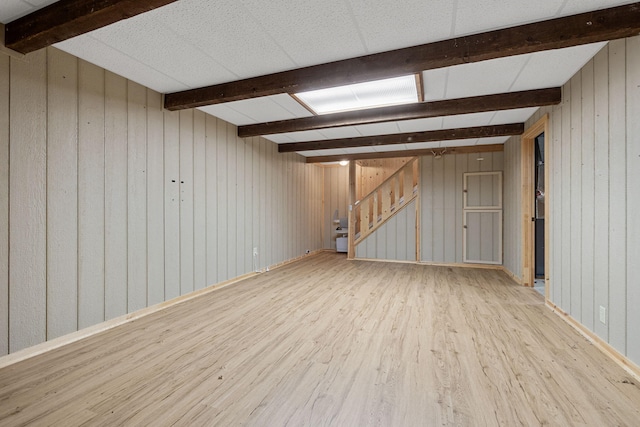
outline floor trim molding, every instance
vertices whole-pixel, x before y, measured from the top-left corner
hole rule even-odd
[[[581,334],[597,348],[614,361],[637,381],[640,382],[640,367],[634,363],[609,344],[603,340],[563,310],[550,301],[546,300],[546,306]]]
[[[141,318],[195,298],[234,284],[267,271],[273,270],[295,262],[303,258],[316,255],[325,251],[320,249],[280,263],[274,264],[261,271],[251,272],[207,287],[136,311],[131,313],[114,318],[36,345],[0,357],[0,369],[81,340]]]

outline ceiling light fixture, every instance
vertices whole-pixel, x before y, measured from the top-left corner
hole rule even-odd
[[[349,161],[347,160],[343,160],[338,163],[342,166],[347,166],[349,163]]]
[[[418,94],[420,85],[415,74],[411,75],[330,88],[297,93],[293,96],[306,107],[317,114],[324,114],[403,104],[419,102],[421,98]]]

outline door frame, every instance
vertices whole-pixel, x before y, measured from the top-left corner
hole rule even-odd
[[[521,210],[522,220],[521,224],[522,230],[522,284],[533,288],[535,276],[535,222],[531,220],[535,215],[534,199],[535,195],[535,138],[543,132],[545,136],[545,154],[550,152],[551,140],[549,121],[549,114],[545,114],[524,132],[521,138]],[[545,155],[544,171],[545,193],[545,219],[544,223],[545,253],[545,299],[548,300],[550,292],[549,283],[549,211],[550,205],[548,195],[550,194],[549,165],[548,156]]]

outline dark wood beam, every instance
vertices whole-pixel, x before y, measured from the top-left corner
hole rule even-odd
[[[46,47],[58,42],[74,37],[171,3],[178,0],[59,0],[59,1],[9,23],[5,27],[5,39],[6,47],[24,54]]]
[[[490,137],[520,135],[524,134],[524,123],[516,123],[514,124],[496,125],[465,128],[450,129],[408,133],[371,136],[303,142],[278,144],[278,151],[282,153],[315,150],[355,147],[406,144],[422,142],[445,141],[450,140],[473,139]]]
[[[627,5],[467,36],[349,59],[230,82],[165,95],[165,109],[176,110],[283,93],[293,93],[416,73],[427,70],[523,54],[586,44],[640,35],[640,2]]]
[[[504,150],[503,144],[492,144],[490,145],[477,145],[457,147],[451,147],[430,149],[412,150],[352,154],[325,156],[314,156],[306,157],[306,163],[315,163],[334,162],[346,160],[350,161],[370,159],[395,158],[419,156],[430,156],[436,154],[444,155],[455,154],[464,154],[490,152],[499,152]]]
[[[392,121],[397,121],[483,112],[552,105],[560,103],[561,99],[561,88],[550,88],[526,91],[515,92],[412,104],[377,108],[278,121],[247,125],[238,127],[238,136],[247,137],[345,126],[349,126]]]

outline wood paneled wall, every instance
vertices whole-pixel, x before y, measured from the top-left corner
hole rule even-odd
[[[503,264],[512,274],[517,279],[522,282],[522,231],[521,182],[521,136],[513,136],[504,145],[503,214]]]
[[[634,362],[640,365],[640,335],[636,332],[640,321],[640,239],[640,193],[637,188],[640,181],[640,61],[640,37],[611,41],[564,86],[562,103],[550,110],[551,147],[546,156],[550,166],[550,179],[548,195],[550,202],[550,271],[551,301]],[[606,309],[606,324],[599,321],[600,306]]]
[[[392,175],[413,158],[407,157],[404,158],[374,159],[357,161],[356,168],[356,177],[357,181],[356,190],[356,197],[359,201],[374,190],[388,178]]]
[[[323,236],[323,248],[328,249],[336,249],[336,229],[337,225],[333,221],[336,210],[338,211],[338,218],[348,218],[348,182],[349,176],[348,171],[348,167],[330,165],[321,168],[324,174],[323,183],[323,216],[322,220]]]
[[[27,61],[14,60],[0,54],[0,356],[77,330],[304,254],[306,250],[321,249],[323,169],[307,164],[297,154],[278,155],[275,144],[260,138],[238,139],[234,126],[196,110],[169,112],[162,110],[162,95],[51,47],[28,55]],[[253,248],[258,247],[258,257],[253,258]]]
[[[446,263],[463,263],[463,173],[468,172],[491,171],[503,171],[503,151],[493,153],[446,155],[439,159],[429,156],[422,157],[421,162],[420,183],[421,199],[421,235],[420,239],[421,253],[421,261],[425,262]],[[480,162],[477,158],[484,158]]]
[[[417,235],[416,218],[416,201],[414,200],[392,217],[389,220],[361,242],[356,248],[355,258],[368,259],[394,260],[405,261],[416,261],[416,239]]]

